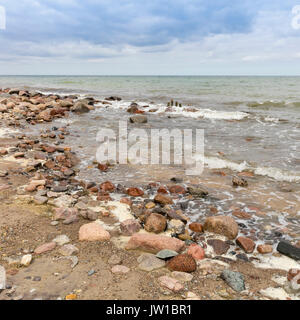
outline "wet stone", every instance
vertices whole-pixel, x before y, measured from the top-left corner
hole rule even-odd
[[[172,258],[178,255],[178,253],[177,252],[172,250],[165,249],[160,251],[156,254],[156,257],[160,259],[164,259],[164,260]]]

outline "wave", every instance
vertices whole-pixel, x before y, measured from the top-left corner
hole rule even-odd
[[[248,102],[247,105],[248,107],[253,108],[273,108],[271,107],[280,108],[284,107],[293,108],[297,107],[296,108],[300,107],[300,101],[289,102],[285,101],[281,101],[265,100],[267,101],[258,102],[260,101]]]
[[[254,167],[250,165],[245,161],[238,163],[226,159],[222,159],[215,157],[205,157],[204,164],[210,169],[229,169],[234,171],[241,172],[247,170],[252,172],[257,175],[266,176],[274,179],[278,181],[293,182],[300,182],[300,174],[298,173],[280,169],[272,167]],[[201,159],[201,157],[198,158]]]
[[[170,115],[175,115],[187,117],[197,118],[201,118],[215,120],[242,120],[248,117],[249,115],[248,113],[236,111],[221,111],[208,109],[204,109],[187,106],[178,107],[174,106],[169,108],[164,104],[151,104],[144,102],[139,102],[139,106],[143,106],[141,109],[146,112],[149,112],[159,114],[164,113]],[[120,109],[127,109],[131,103],[127,101],[122,101],[120,102],[112,102],[110,107]]]

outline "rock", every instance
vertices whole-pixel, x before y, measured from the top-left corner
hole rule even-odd
[[[115,274],[125,274],[129,272],[131,270],[128,267],[120,265],[116,265],[112,267],[111,272]]]
[[[190,255],[188,254],[181,254],[174,257],[167,262],[167,267],[171,270],[173,271],[188,272],[188,273],[193,272],[196,270],[197,266],[195,259]]]
[[[226,254],[230,247],[230,245],[224,241],[217,239],[212,239],[207,241],[208,244],[213,247],[214,251],[217,255],[221,255]]]
[[[179,194],[185,194],[186,192],[185,188],[179,185],[174,185],[172,186],[171,186],[168,188],[170,193]]]
[[[161,268],[165,266],[165,261],[162,260],[156,257],[155,255],[146,253],[139,256],[139,258],[137,260],[139,264],[138,268],[144,271],[150,272],[157,269]]]
[[[132,103],[127,110],[128,113],[135,113],[139,111],[138,107],[139,107],[137,103]]]
[[[115,190],[115,186],[109,181],[107,181],[105,182],[101,184],[100,183],[100,187],[101,191],[106,192],[113,192]]]
[[[70,240],[68,236],[66,235],[61,235],[57,236],[55,239],[51,240],[57,244],[57,245],[62,246],[70,242]]]
[[[172,258],[178,255],[178,253],[177,252],[172,250],[165,249],[160,251],[156,254],[156,256],[157,258],[165,260],[168,259]]]
[[[233,177],[232,182],[233,186],[236,187],[247,187],[248,185],[247,179],[246,181],[244,178],[237,177]]]
[[[79,249],[75,246],[71,244],[67,244],[63,245],[59,250],[59,253],[64,256],[71,256],[79,252]]]
[[[292,245],[289,241],[283,240],[281,241],[280,241],[277,247],[277,251],[295,260],[300,260],[300,248],[297,247]]]
[[[252,215],[246,212],[242,211],[238,209],[237,209],[233,211],[232,214],[234,216],[240,219],[245,219],[247,220],[251,218],[252,216]]]
[[[187,254],[191,255],[196,261],[201,260],[205,258],[205,252],[203,248],[199,245],[195,244],[191,244],[188,249]]]
[[[154,208],[156,206],[154,202],[148,202],[145,206],[145,208],[149,210]]]
[[[97,222],[94,222],[83,225],[79,230],[79,240],[82,241],[106,241],[110,240],[110,234]]]
[[[138,249],[153,253],[157,253],[162,250],[166,249],[171,250],[178,252],[182,251],[185,247],[185,243],[178,239],[165,236],[161,235],[147,234],[141,234],[137,233],[132,236],[127,244],[126,249],[131,250]]]
[[[167,219],[163,216],[159,214],[155,213],[152,213],[146,220],[145,229],[146,231],[156,233],[160,233],[165,231],[167,224]]]
[[[190,194],[195,197],[200,198],[206,197],[208,195],[208,191],[205,189],[201,187],[188,187],[187,189]]]
[[[201,233],[203,233],[204,232],[203,225],[199,223],[192,223],[189,225],[189,229],[194,232]]]
[[[147,116],[139,115],[135,116],[130,117],[130,122],[133,123],[137,123],[141,124],[149,122],[148,121]]]
[[[100,171],[105,172],[108,170],[108,165],[106,164],[102,164],[98,163],[97,167]]]
[[[35,195],[34,198],[34,202],[39,205],[43,205],[43,204],[47,203],[48,199],[47,197],[43,196]]]
[[[185,232],[185,225],[181,220],[173,219],[169,221],[168,222],[168,230],[177,235],[181,234]]]
[[[54,242],[48,242],[50,243],[46,243],[36,248],[34,251],[35,254],[41,254],[51,251],[56,248],[56,243]]]
[[[218,234],[226,236],[227,238],[231,240],[235,239],[238,234],[239,229],[237,224],[235,220],[231,217],[227,216],[215,216],[207,218],[204,224],[204,230],[207,231]]]
[[[57,221],[53,221],[49,224],[52,226],[56,226],[60,223]]]
[[[181,282],[188,282],[192,281],[193,277],[194,276],[188,273],[184,272],[173,271],[171,274],[173,278],[174,277],[177,280]]]
[[[257,251],[262,254],[266,254],[274,252],[273,251],[273,246],[271,245],[264,244],[266,245],[258,245],[257,247]]]
[[[88,113],[90,110],[89,106],[86,103],[78,101],[70,110],[73,112],[78,113]]]
[[[240,292],[246,289],[245,286],[244,277],[241,273],[232,271],[230,270],[224,270],[221,275],[221,278],[234,290],[238,292]]]
[[[159,283],[162,287],[175,292],[179,292],[179,291],[183,290],[184,287],[183,286],[178,280],[167,276],[160,276],[162,277],[158,278]]]
[[[55,208],[54,211],[54,220],[65,220],[69,221],[71,220],[76,221],[76,220],[78,217],[78,212],[77,208],[69,208],[61,207],[59,208]]]
[[[130,196],[135,197],[140,197],[144,195],[144,193],[141,189],[137,188],[130,188],[127,190],[127,194]]]
[[[111,265],[118,265],[122,263],[122,258],[115,254],[116,255],[113,255],[109,258],[108,263]]]
[[[0,170],[0,177],[4,177],[8,175],[8,172],[5,170]]]
[[[6,289],[6,271],[4,267],[0,265],[0,291]]]
[[[32,255],[30,254],[26,254],[28,255],[24,255],[21,259],[21,263],[20,261],[21,265],[22,265],[26,267],[29,266],[32,260]]]
[[[247,253],[252,253],[254,250],[256,246],[255,242],[249,238],[245,237],[240,237],[236,239],[236,243]]]
[[[158,203],[163,206],[169,204],[173,204],[173,200],[168,196],[164,195],[160,193],[159,193],[155,196],[154,201],[156,203]]]
[[[292,291],[292,293],[296,293],[300,292],[300,269],[290,269],[287,276],[288,283],[291,290],[287,290],[289,291]]]
[[[123,235],[130,236],[140,231],[141,227],[140,223],[137,221],[133,219],[129,219],[124,221],[120,224],[121,233],[122,231]]]
[[[41,111],[38,116],[38,119],[41,120],[48,122],[50,122],[52,119],[51,111],[47,109],[48,110]]]

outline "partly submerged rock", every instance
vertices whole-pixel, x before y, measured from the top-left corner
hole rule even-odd
[[[292,245],[289,241],[283,240],[281,241],[280,241],[277,247],[277,251],[295,260],[300,260],[300,248],[297,247]]]
[[[227,238],[232,240],[235,239],[238,234],[239,229],[237,224],[235,220],[231,217],[227,216],[215,216],[207,218],[204,224],[204,230],[207,231],[218,234],[226,236]]]

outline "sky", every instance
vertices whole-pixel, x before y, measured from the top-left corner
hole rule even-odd
[[[0,0],[0,74],[5,75],[143,75],[300,75],[300,0],[75,0]],[[1,28],[4,18],[5,10],[6,29]]]

